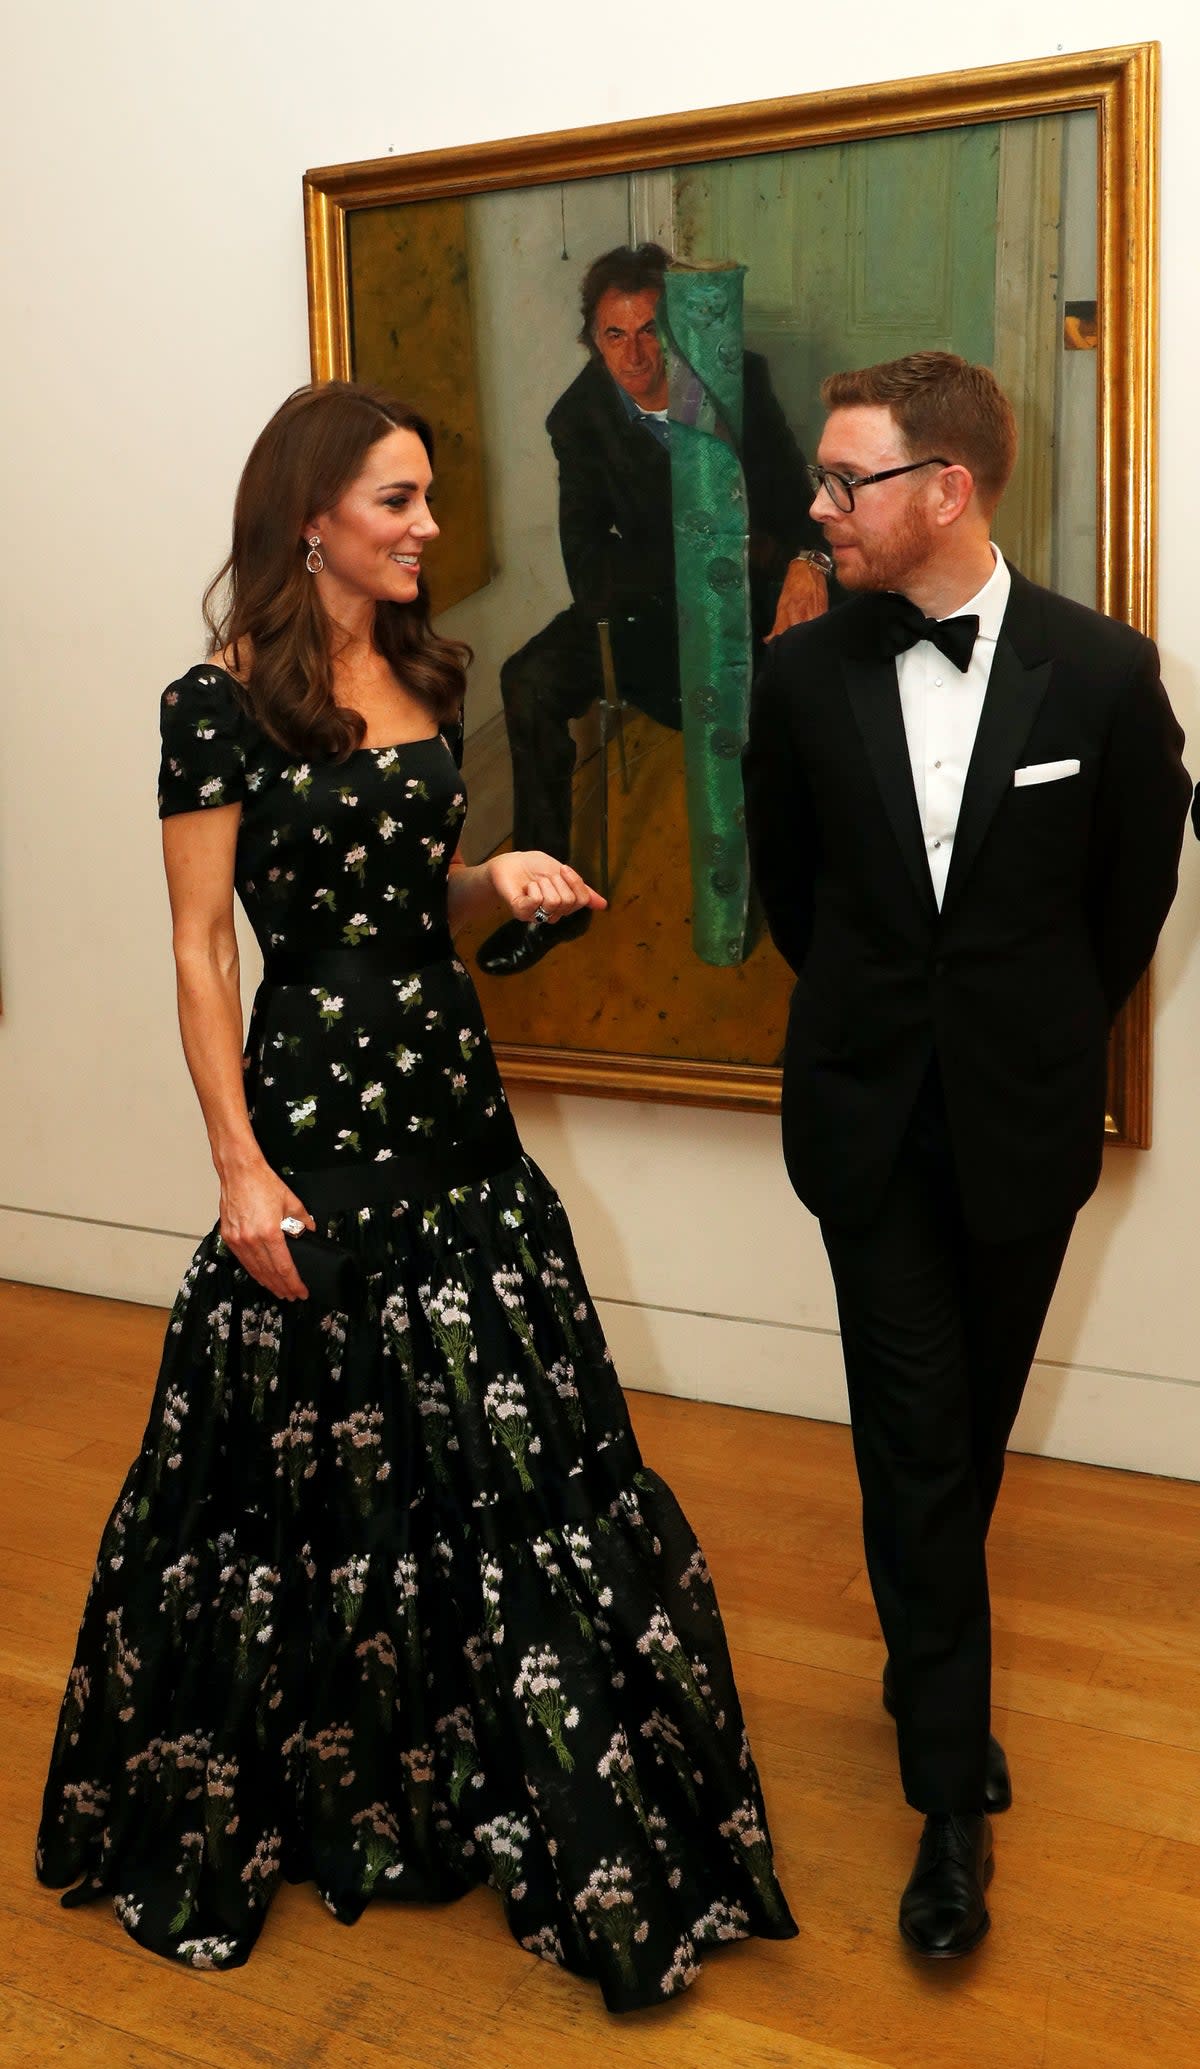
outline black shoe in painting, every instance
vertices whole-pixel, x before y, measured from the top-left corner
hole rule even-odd
[[[591,909],[586,907],[557,922],[509,920],[496,929],[482,944],[476,955],[477,966],[490,976],[515,974],[533,966],[561,942],[576,938],[586,930],[591,920]]]

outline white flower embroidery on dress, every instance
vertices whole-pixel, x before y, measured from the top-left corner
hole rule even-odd
[[[717,1899],[678,1942],[671,1966],[663,1976],[661,1985],[664,1995],[671,1995],[695,1980],[700,1971],[696,1958],[697,1946],[707,1943],[733,1941],[746,1937],[750,1930],[749,1916],[741,1905]]]
[[[587,1885],[574,1896],[574,1906],[585,1924],[590,1938],[607,1940],[614,1953],[622,1979],[631,1985],[637,1978],[630,1948],[648,1938],[649,1922],[637,1915],[637,1905],[632,1886],[632,1871],[619,1856],[616,1860],[602,1859],[590,1876]]]
[[[459,1281],[452,1279],[433,1293],[428,1285],[419,1288],[419,1297],[423,1311],[451,1370],[456,1391],[464,1399],[468,1394],[466,1366],[477,1361],[478,1351],[472,1339],[467,1290]]]
[[[451,1761],[451,1771],[447,1785],[447,1793],[451,1803],[456,1809],[467,1786],[478,1789],[484,1787],[486,1778],[479,1764],[479,1755],[469,1709],[464,1704],[438,1720],[435,1729]]]
[[[404,1873],[404,1864],[400,1857],[403,1839],[400,1823],[394,1812],[382,1802],[376,1802],[353,1814],[351,1822],[357,1833],[353,1847],[364,1856],[367,1890],[372,1889],[379,1879],[394,1881]]]
[[[514,1902],[521,1900],[527,1893],[526,1883],[521,1879],[523,1852],[530,1839],[530,1827],[527,1821],[513,1815],[502,1813],[474,1828],[474,1837],[486,1853],[491,1869],[489,1879],[501,1895]]]
[[[558,1934],[552,1926],[545,1926],[535,1933],[522,1938],[520,1944],[527,1950],[543,1959],[560,1966],[564,1965],[565,1959],[564,1951]]]
[[[513,1689],[514,1694],[525,1701],[528,1721],[542,1727],[561,1766],[569,1771],[575,1767],[574,1758],[566,1744],[563,1732],[575,1729],[580,1721],[578,1708],[565,1702],[559,1673],[560,1658],[548,1647],[538,1647],[525,1652]]]
[[[226,1965],[237,1951],[236,1942],[230,1939],[213,1936],[192,1939],[181,1939],[177,1944],[176,1952],[182,1960],[199,1969],[215,1969]]]
[[[529,1493],[535,1484],[527,1467],[527,1458],[541,1454],[541,1442],[530,1426],[524,1388],[516,1378],[500,1375],[486,1387],[484,1398],[485,1414],[493,1433],[512,1458],[521,1487]]]

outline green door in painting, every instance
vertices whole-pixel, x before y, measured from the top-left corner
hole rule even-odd
[[[676,246],[683,257],[735,260],[746,265],[746,343],[768,357],[777,394],[806,453],[814,451],[822,420],[818,386],[825,374],[929,348],[949,349],[984,364],[993,360],[1000,125],[987,124],[914,135],[877,138],[682,169],[675,176]]]

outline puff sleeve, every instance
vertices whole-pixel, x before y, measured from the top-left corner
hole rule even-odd
[[[246,738],[247,720],[237,700],[232,679],[218,667],[197,666],[167,688],[161,700],[160,719],[162,747],[158,802],[159,818],[242,801],[246,793]]]
[[[464,755],[464,721],[461,713],[458,717],[443,722],[439,729],[453,757],[456,766],[461,772]]]

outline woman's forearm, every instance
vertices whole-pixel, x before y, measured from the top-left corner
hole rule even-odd
[[[456,861],[451,865],[447,885],[447,908],[449,925],[452,931],[470,922],[472,918],[494,907],[499,895],[493,882],[490,861],[481,864],[471,865]]]
[[[176,943],[176,967],[179,1022],[185,1056],[202,1111],[214,1164],[222,1181],[263,1161],[248,1115],[244,1089],[242,1016],[236,943],[227,948],[183,946]]]
[[[256,1141],[247,1112],[242,1057],[243,1037],[237,941],[233,911],[233,882],[240,808],[237,804],[167,816],[163,828],[163,845],[172,915],[180,1029],[187,1063],[199,1100],[220,1185],[219,1235],[249,1275],[279,1299],[305,1298],[305,1288],[284,1240],[284,1223],[293,1216],[315,1226],[306,1204],[283,1178],[271,1170]]]

